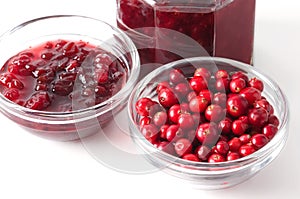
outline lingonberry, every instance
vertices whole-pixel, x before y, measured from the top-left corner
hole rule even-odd
[[[255,148],[257,150],[261,148],[267,144],[269,140],[268,139],[266,135],[262,134],[255,134],[257,135],[253,135],[251,139],[251,142]]]
[[[220,154],[215,153],[211,155],[208,160],[209,163],[217,163],[224,162],[227,160]]]
[[[198,96],[194,97],[194,98],[190,100],[189,104],[189,108],[192,112],[197,113],[203,113],[207,108],[209,104],[209,103],[206,98],[199,96]]]
[[[190,153],[192,150],[192,144],[188,139],[182,138],[178,140],[177,140],[174,146],[176,152],[179,156],[183,156]]]
[[[190,161],[199,162],[200,161],[198,157],[194,154],[187,154],[183,156],[182,159],[189,160]]]
[[[214,104],[211,104],[213,105],[210,105],[206,108],[205,113],[205,118],[209,121],[215,122],[219,122],[221,120],[225,118],[225,112],[224,112],[222,107],[218,105]]]
[[[242,146],[242,142],[239,138],[235,137],[233,138],[228,142],[229,148],[231,152],[238,152],[240,147]]]
[[[248,124],[244,123],[242,120],[238,119],[234,121],[233,120],[232,127],[232,131],[234,135],[239,136],[243,135],[246,131],[248,128]]]
[[[142,117],[140,120],[139,125],[142,127],[146,125],[149,125],[151,122],[151,118],[146,116],[147,117]]]
[[[151,109],[152,109],[155,104],[150,98],[147,98],[145,97],[140,99],[136,102],[135,106],[137,113],[141,116],[149,116],[150,114]]]
[[[261,91],[260,91],[253,87],[246,87],[248,88],[244,88],[241,92],[240,90],[240,95],[244,97],[248,102],[249,105],[253,105],[256,101],[261,99]]]
[[[172,86],[168,83],[170,82],[165,81],[158,83],[158,84],[156,88],[156,92],[158,93],[162,90],[166,88],[170,89],[171,87]]]
[[[156,113],[155,113],[152,119],[154,124],[159,127],[160,127],[166,123],[168,119],[168,116],[166,112],[164,111],[160,111]]]
[[[158,95],[158,98],[159,102],[163,107],[168,108],[176,104],[178,104],[178,102],[179,102],[177,97],[174,92],[170,89],[164,88],[166,89],[161,90]]]
[[[158,137],[159,133],[159,131],[157,127],[153,124],[149,124],[149,125],[142,126],[141,128],[141,132],[142,134],[149,142],[154,143]]]
[[[219,122],[218,127],[219,131],[223,134],[221,135],[229,135],[231,133],[232,125],[232,120],[227,117],[225,118]]]
[[[250,79],[248,83],[249,85],[250,86],[255,88],[262,92],[264,88],[264,86],[263,82],[259,79],[255,77],[254,77]]]
[[[260,128],[267,124],[268,120],[268,112],[263,108],[254,108],[249,110],[248,115],[249,124],[250,124],[256,127]]]
[[[276,126],[272,124],[267,124],[269,125],[264,126],[262,130],[262,132],[268,139],[272,139],[276,134],[278,131],[278,130],[277,126]]]
[[[215,84],[215,89],[219,92],[224,92],[222,93],[226,92],[224,93],[228,92],[229,88],[229,84],[230,82],[228,78],[218,78],[220,79],[216,79]]]
[[[216,145],[216,149],[218,153],[222,155],[226,155],[229,151],[230,148],[229,145],[226,141],[219,141]]]
[[[278,117],[274,115],[270,115],[268,121],[268,123],[273,125],[277,127],[278,127],[280,123],[278,118],[276,118]]]
[[[244,134],[239,137],[239,138],[242,143],[242,144],[246,144],[250,142],[251,138],[251,135],[249,134]]]
[[[49,92],[41,91],[37,91],[27,100],[24,106],[27,108],[35,110],[42,110],[47,108],[51,103],[51,99],[48,93]]]
[[[184,130],[193,129],[195,125],[195,123],[194,119],[191,114],[187,113],[183,113],[185,114],[181,114],[178,118],[178,124],[180,127],[180,128]]]
[[[248,109],[248,102],[243,96],[239,95],[235,95],[231,97],[227,100],[227,107],[226,105],[227,111],[231,116],[235,117],[239,117],[247,113]]]
[[[167,140],[167,129],[168,129],[170,125],[166,124],[160,127],[160,138],[165,139],[163,140]]]
[[[170,125],[167,129],[165,135],[166,133],[166,139],[171,142],[171,141],[175,141],[179,139],[184,137],[184,133],[180,127],[179,125]]]
[[[182,82],[186,81],[185,78],[183,71],[179,69],[173,69],[175,70],[170,71],[169,77],[169,81],[173,84],[175,85]]]
[[[178,119],[181,114],[186,112],[184,110],[183,111],[180,105],[178,104],[176,104],[171,107],[170,108],[168,112],[168,118],[174,123],[178,123]]]
[[[209,70],[205,68],[197,68],[194,73],[194,77],[198,77],[200,76],[206,79],[207,80],[209,80],[211,76],[211,74]]]
[[[213,100],[213,104],[216,104],[222,107],[226,107],[227,97],[228,96],[224,93],[222,93],[218,92],[214,94],[213,98],[212,102]]]
[[[274,113],[274,109],[272,105],[265,99],[260,99],[262,100],[258,100],[254,102],[254,108],[264,108],[268,113],[268,114],[272,115]]]
[[[232,79],[230,82],[230,83],[229,87],[231,92],[234,93],[240,93],[247,85],[245,80],[241,78],[235,78],[237,79]]]
[[[199,94],[199,92],[208,88],[207,81],[201,76],[195,76],[197,77],[192,77],[189,82],[190,83],[190,87],[197,93]]]
[[[241,78],[245,80],[245,82],[248,82],[249,80],[248,76],[243,72],[241,71],[236,71],[238,72],[233,72],[235,73],[231,74],[231,79],[236,79]]]
[[[227,71],[225,70],[218,70],[215,74],[215,77],[216,79],[227,78],[225,79],[229,78],[229,75]]]
[[[204,145],[211,146],[216,144],[219,138],[220,134],[216,125],[217,124],[211,123],[206,123],[199,125],[199,126],[196,132],[196,136],[199,141]]]
[[[250,155],[256,151],[256,150],[252,144],[245,144],[241,146],[239,150],[239,154],[243,157]]]
[[[210,105],[211,102],[213,97],[213,93],[209,90],[207,89],[203,89],[205,90],[201,90],[199,93],[199,96],[204,97]]]
[[[4,96],[8,99],[12,101],[15,101],[19,98],[20,94],[18,89],[12,88],[11,89],[7,89],[4,93]]]
[[[231,152],[227,154],[227,158],[226,159],[227,161],[231,161],[239,159],[240,157],[239,153],[235,152]]]
[[[163,142],[159,142],[157,145],[157,147],[158,149],[163,151],[171,155],[177,156],[176,152],[175,151],[173,143],[165,141],[161,141]]]
[[[197,147],[195,151],[195,153],[198,157],[199,159],[203,161],[207,161],[209,157],[211,154],[211,149],[208,147],[204,145],[200,145],[202,146]]]
[[[186,97],[186,96],[190,91],[190,89],[189,84],[185,83],[181,83],[177,84],[174,88],[174,92],[175,92],[181,97]]]

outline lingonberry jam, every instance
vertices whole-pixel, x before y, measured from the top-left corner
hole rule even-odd
[[[248,77],[247,74],[241,71],[228,71],[224,70],[210,71],[206,68],[190,69],[185,73],[180,68],[174,69],[168,72],[169,76],[165,78],[163,82],[157,82],[155,93],[138,99],[135,105],[137,123],[142,134],[147,140],[159,149],[172,155],[190,161],[215,163],[235,160],[252,154],[259,150],[269,143],[272,138],[276,135],[280,121],[274,113],[274,109],[272,105],[263,95],[264,89],[264,84],[259,78],[253,77]]]
[[[193,0],[188,1],[184,0],[117,0],[118,6],[118,15],[117,20],[119,27],[126,31],[136,44],[141,56],[142,63],[167,63],[181,58],[185,58],[193,56],[214,56],[230,58],[247,63],[251,63],[252,59],[254,32],[255,10],[255,0],[207,0],[203,1]],[[182,33],[192,39],[206,50],[205,54],[193,44],[187,43],[186,39],[181,37],[178,33]],[[176,49],[186,49],[189,53],[181,53],[176,51]],[[175,31],[177,32],[166,31],[166,29]],[[155,30],[150,28],[155,26]]]
[[[87,42],[82,41],[56,40],[46,42],[36,46],[32,46],[25,50],[20,52],[9,59],[0,70],[0,92],[8,99],[20,105],[30,109],[53,112],[68,112],[72,111],[72,99],[84,105],[84,107],[89,107],[100,103],[108,99],[120,90],[126,81],[126,72],[120,61],[110,53]]]

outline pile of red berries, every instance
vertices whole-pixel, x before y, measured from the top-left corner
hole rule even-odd
[[[214,74],[205,68],[197,68],[192,77],[187,77],[181,69],[174,69],[170,72],[168,80],[158,83],[156,88],[157,100],[152,98],[144,97],[138,100],[135,105],[138,116],[138,123],[141,132],[146,139],[159,149],[170,154],[187,160],[199,162],[222,162],[235,160],[249,155],[263,147],[274,137],[278,130],[279,123],[279,119],[275,116],[273,107],[266,98],[262,96],[264,85],[262,81],[255,77],[249,78],[246,74],[241,71],[229,72],[225,70],[218,70]]]
[[[15,55],[8,60],[0,70],[0,92],[8,99],[20,105],[30,109],[57,112],[72,111],[72,99],[76,99],[87,107],[103,102],[120,90],[125,80],[125,71],[123,65],[111,53],[97,47],[87,42],[81,41],[55,40],[57,41],[48,41],[39,45],[31,47]],[[75,91],[74,87],[76,79],[79,86]],[[91,98],[95,95],[95,99]]]

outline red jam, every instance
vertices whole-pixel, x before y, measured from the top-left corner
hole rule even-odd
[[[125,69],[119,60],[110,53],[87,42],[81,41],[55,40],[57,41],[49,41],[36,46],[32,46],[9,59],[0,70],[0,91],[5,97],[14,102],[29,109],[53,112],[68,112],[72,111],[72,100],[74,99],[88,107],[101,103],[112,96],[120,90],[126,80]]]
[[[126,31],[134,29],[135,34],[129,33],[140,52],[142,63],[159,63],[164,64],[178,59],[193,56],[203,56],[207,55],[230,58],[247,63],[251,63],[252,59],[254,32],[255,10],[255,0],[234,0],[231,4],[228,0],[223,0],[218,3],[210,0],[200,2],[196,0],[187,1],[179,0],[157,0],[153,1],[145,0],[118,0],[118,23],[119,27]],[[191,38],[203,47],[208,54],[196,50],[188,55],[184,55],[168,52],[168,49],[185,49],[180,47],[177,35],[159,28],[164,28],[174,30],[177,32],[182,33]],[[155,31],[147,27],[156,27]],[[189,50],[193,49],[193,46],[189,46]],[[141,38],[140,32],[145,38]],[[162,48],[164,50],[157,50]]]

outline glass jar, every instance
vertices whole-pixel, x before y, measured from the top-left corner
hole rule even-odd
[[[213,56],[229,58],[251,64],[252,62],[254,34],[255,12],[256,0],[117,0],[118,10],[117,20],[118,26],[128,34],[134,42],[139,50],[142,62],[142,64],[151,63],[157,63],[162,64],[182,58],[198,56]]]

